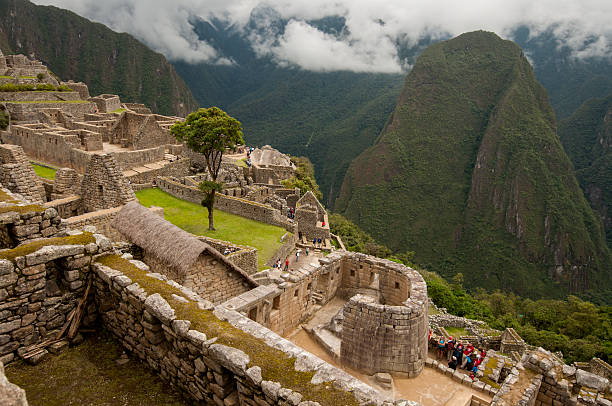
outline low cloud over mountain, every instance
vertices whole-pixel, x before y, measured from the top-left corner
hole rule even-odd
[[[460,2],[448,0],[416,0],[408,2],[404,0],[339,0],[332,2],[325,0],[269,0],[264,3],[251,0],[176,0],[172,2],[157,0],[34,0],[39,4],[47,4],[69,9],[92,20],[106,24],[115,30],[130,33],[172,60],[181,60],[191,63],[231,64],[235,63],[212,44],[205,42],[198,37],[191,22],[197,19],[209,20],[213,18],[228,22],[250,39],[253,47],[259,55],[268,56],[282,66],[294,66],[313,71],[399,72],[408,67],[407,62],[401,60],[397,50],[403,45],[412,45],[422,38],[443,38],[478,29],[491,30],[511,40],[514,29],[521,25],[529,27],[532,35],[547,31],[554,33],[560,47],[568,46],[576,57],[610,57],[612,53],[612,27],[609,23],[612,12],[612,2],[605,0],[540,0],[490,1],[468,0]],[[342,17],[345,23],[340,31],[331,33],[321,29],[314,21],[331,16]],[[282,29],[266,30],[272,16]],[[252,11],[263,8],[275,11],[272,15]],[[253,32],[253,26],[261,28],[258,32]]]

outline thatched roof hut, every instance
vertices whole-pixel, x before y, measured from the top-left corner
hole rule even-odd
[[[247,283],[253,288],[259,285],[247,273],[227,259],[224,255],[192,234],[183,230],[164,219],[136,201],[132,201],[126,204],[119,212],[111,225],[118,231],[130,242],[136,245],[169,267],[173,268],[179,275],[185,275],[202,254],[207,254],[225,265],[230,270],[240,274]]]

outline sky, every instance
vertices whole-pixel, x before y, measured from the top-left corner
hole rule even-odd
[[[554,32],[560,47],[568,46],[576,58],[595,57],[612,58],[612,0],[606,0],[316,0],[269,0],[265,2],[250,0],[33,0],[37,4],[65,8],[85,17],[104,24],[116,31],[129,33],[173,61],[179,60],[190,63],[231,64],[236,63],[212,45],[199,39],[190,23],[195,18],[209,20],[213,17],[228,22],[245,35],[258,55],[270,57],[281,66],[294,66],[313,71],[341,71],[397,73],[406,68],[406,63],[398,58],[397,43],[412,44],[424,37],[444,38],[479,29],[496,32],[500,37],[511,39],[512,30],[520,25],[528,26],[533,36],[548,30]],[[307,22],[328,16],[343,16],[346,21],[346,30],[336,36],[323,32]],[[282,33],[270,28],[270,23],[280,17],[285,25]]]

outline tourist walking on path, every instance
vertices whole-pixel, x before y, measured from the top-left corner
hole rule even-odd
[[[285,261],[285,271],[287,271],[289,267],[289,258],[287,257]]]
[[[299,248],[296,252],[296,262],[299,262],[299,258],[301,250]]]

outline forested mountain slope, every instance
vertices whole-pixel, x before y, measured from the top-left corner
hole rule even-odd
[[[570,117],[560,122],[559,127],[559,135],[567,153],[574,165],[577,177],[591,205],[601,217],[605,228],[608,246],[612,248],[612,96],[612,92],[608,97],[591,99],[586,102]]]
[[[522,51],[515,43],[502,40],[494,34],[480,31],[466,34],[431,46],[420,56],[407,78],[394,112],[374,145],[359,156],[350,166],[336,205],[339,211],[396,251],[415,251],[415,261],[430,266],[447,276],[462,271],[469,286],[507,289],[526,296],[561,296],[569,292],[610,288],[610,258],[600,223],[585,200],[556,132],[556,120],[545,89],[536,81],[532,68]]]
[[[5,54],[19,53],[34,57],[42,61],[57,75],[63,80],[71,79],[87,83],[92,95],[107,93],[118,94],[124,102],[138,102],[146,104],[154,111],[163,114],[185,115],[197,107],[197,103],[185,83],[164,56],[151,50],[130,35],[117,33],[101,24],[92,22],[69,11],[50,6],[38,6],[26,0],[0,0],[0,47]]]

